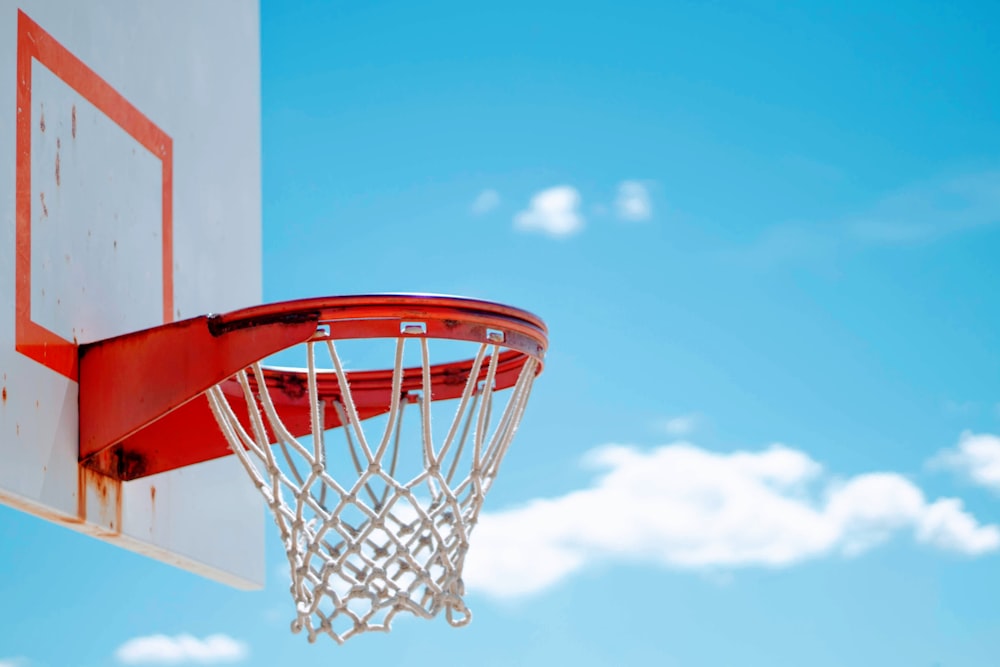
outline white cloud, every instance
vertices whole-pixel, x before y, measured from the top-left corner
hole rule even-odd
[[[685,415],[680,415],[668,418],[659,422],[660,429],[668,435],[675,436],[684,436],[692,433],[701,421],[700,415],[695,414],[689,414]]]
[[[974,483],[1000,492],[1000,437],[989,434],[975,434],[967,431],[962,433],[956,447],[942,451],[931,462],[934,466],[954,469],[966,476]]]
[[[581,198],[577,190],[570,186],[557,186],[538,192],[532,197],[528,209],[520,212],[514,218],[515,228],[527,231],[541,231],[555,237],[569,236],[581,230],[584,222],[579,210]]]
[[[648,220],[652,214],[652,202],[647,188],[641,181],[627,180],[619,184],[615,205],[616,213],[620,219],[630,221],[639,221]]]
[[[603,472],[592,486],[554,498],[535,500],[517,508],[482,515],[475,530],[464,576],[468,588],[498,597],[516,597],[543,590],[595,562],[649,562],[677,569],[713,570],[742,567],[785,567],[809,559],[833,555],[856,556],[905,531],[922,544],[971,556],[1000,550],[1000,528],[981,524],[954,498],[927,502],[922,491],[902,475],[887,472],[863,474],[838,482],[805,453],[779,445],[757,452],[715,453],[682,443],[644,451],[629,446],[607,446],[588,453],[586,461]]]
[[[217,634],[201,639],[188,635],[180,635],[173,637],[162,635],[154,635],[130,639],[117,649],[116,656],[119,662],[126,664],[181,664],[186,663],[205,664],[228,663],[243,661],[249,654],[248,647],[244,643],[222,634]]]
[[[12,657],[10,658],[0,658],[0,667],[26,667],[30,664],[27,658],[21,657]]]
[[[486,189],[479,193],[471,205],[471,212],[476,215],[483,215],[495,209],[500,204],[500,197],[497,191],[492,189]]]
[[[977,555],[995,551],[998,543],[996,528],[989,530],[980,526],[973,516],[963,511],[962,501],[955,499],[941,499],[927,507],[917,528],[917,537],[921,541],[944,549],[961,552],[971,555]]]

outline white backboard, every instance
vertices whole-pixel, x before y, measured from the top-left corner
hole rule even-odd
[[[123,484],[78,467],[78,434],[76,345],[183,318],[258,304],[261,296],[260,115],[259,16],[256,3],[233,0],[188,4],[181,12],[172,0],[99,0],[80,2],[0,0],[0,502],[240,588],[260,586],[264,579],[264,514],[258,495],[237,462],[231,457]]]

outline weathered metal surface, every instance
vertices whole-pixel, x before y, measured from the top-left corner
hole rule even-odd
[[[245,588],[263,583],[263,513],[240,468],[213,463],[123,484],[78,466],[78,345],[205,313],[227,311],[261,301],[259,66],[258,7],[238,0],[219,0],[190,14],[167,0],[131,3],[103,0],[67,5],[39,0],[0,0],[0,70],[12,75],[0,83],[0,276],[0,329],[0,502],[154,557]],[[142,469],[142,461],[125,457],[115,466],[131,472]]]

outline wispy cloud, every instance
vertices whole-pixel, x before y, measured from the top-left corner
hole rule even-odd
[[[782,567],[830,555],[856,556],[906,531],[924,545],[973,557],[1000,549],[1000,527],[980,524],[956,499],[927,500],[920,489],[899,473],[876,472],[839,480],[826,473],[821,465],[801,451],[778,445],[761,451],[720,454],[682,443],[645,451],[629,446],[607,446],[590,452],[586,461],[603,472],[592,486],[559,497],[535,500],[521,507],[483,515],[476,529],[465,572],[467,587],[498,597],[524,596],[548,588],[592,563],[645,561],[676,569],[713,570],[755,566]]]
[[[944,402],[943,407],[945,413],[954,416],[966,416],[973,415],[979,412],[981,407],[979,403],[975,401],[960,401],[949,399]]]
[[[531,199],[528,208],[518,213],[514,218],[515,228],[525,231],[539,231],[555,237],[566,237],[576,233],[582,229],[584,222],[579,210],[581,199],[577,190],[570,186],[564,185],[550,188],[536,193]]]
[[[701,417],[694,413],[690,414],[673,416],[662,420],[657,424],[659,430],[671,436],[682,436],[691,434],[701,422]]]
[[[217,634],[200,639],[190,635],[169,636],[165,635],[152,635],[130,639],[118,648],[115,655],[118,661],[124,664],[151,664],[168,665],[189,663],[206,664],[232,663],[241,661],[248,657],[249,653],[248,647],[242,642],[223,634]]]
[[[495,209],[499,204],[501,200],[499,193],[493,189],[486,189],[479,193],[472,203],[470,207],[471,212],[475,215],[483,215]]]
[[[10,657],[8,658],[0,658],[0,667],[28,667],[29,663],[28,659],[24,657]]]
[[[652,201],[647,187],[643,182],[634,180],[626,180],[619,184],[615,204],[615,210],[619,219],[630,221],[641,221],[648,220],[652,215]]]
[[[872,247],[904,246],[930,242],[949,235],[989,225],[1000,223],[1000,172],[982,172],[917,184],[888,193],[877,200],[869,209],[839,220],[804,222],[774,226],[766,230],[751,244],[728,254],[767,264],[788,261],[810,261],[834,256],[838,253]]]
[[[976,484],[1000,493],[1000,437],[990,434],[976,434],[967,431],[962,433],[956,447],[941,451],[931,462],[931,466],[954,469]]]

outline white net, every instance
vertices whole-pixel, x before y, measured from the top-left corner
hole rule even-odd
[[[390,405],[382,418],[362,422],[347,374],[332,340],[307,342],[306,388],[310,412],[310,435],[296,438],[286,427],[267,388],[264,368],[258,363],[234,376],[241,391],[224,390],[222,382],[208,391],[208,400],[227,440],[273,512],[288,557],[297,616],[292,625],[293,632],[306,631],[310,642],[325,633],[339,643],[364,631],[387,631],[395,615],[403,611],[429,619],[444,610],[451,625],[465,625],[472,617],[463,600],[462,572],[470,533],[523,413],[540,362],[529,356],[510,390],[495,391],[500,345],[480,343],[460,397],[442,405],[455,407],[442,437],[436,443],[432,427],[432,371],[427,338],[420,338],[420,391],[403,390],[405,338],[396,340]],[[342,428],[328,432],[323,423],[331,402]],[[335,376],[337,392],[321,395],[318,378]],[[333,369],[317,370],[317,347],[327,352]],[[405,428],[404,413],[420,415]]]

